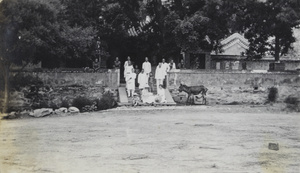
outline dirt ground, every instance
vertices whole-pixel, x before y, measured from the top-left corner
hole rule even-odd
[[[99,172],[133,173],[162,172],[170,173],[181,172],[219,172],[280,173],[300,173],[300,114],[279,111],[274,107],[232,106],[199,106],[177,107],[147,107],[129,108],[123,107],[103,112],[85,113],[69,116],[56,116],[41,118],[29,118],[13,120],[1,120],[0,129],[0,173],[20,172],[24,173],[31,172],[44,173],[53,172],[57,173],[74,172],[82,173]],[[269,143],[279,143],[279,151],[268,149]]]

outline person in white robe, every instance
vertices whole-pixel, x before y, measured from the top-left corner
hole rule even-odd
[[[128,73],[126,76],[126,85],[128,97],[133,97],[133,94],[135,89],[135,85],[136,73],[135,75],[134,70],[133,67],[131,73]]]
[[[138,81],[140,92],[141,95],[143,90],[144,89],[149,87],[148,84],[148,77],[144,71],[144,69],[142,69],[138,76]]]
[[[145,73],[149,78],[149,73],[150,73],[152,69],[151,68],[151,64],[148,60],[148,56],[147,58],[146,56],[145,61],[142,65],[142,70],[143,68]]]
[[[159,64],[156,69],[155,74],[156,83],[157,87],[157,92],[159,88],[159,85],[163,85],[163,81],[165,77],[165,72],[166,74],[165,68],[162,67],[162,63],[159,63]]]
[[[165,72],[164,74],[166,77],[168,70],[169,72],[169,68],[170,68],[168,63],[166,62],[164,58],[162,60],[162,66]]]
[[[159,88],[157,92],[158,99],[160,103],[166,103],[165,90],[163,87],[163,85],[159,85]]]
[[[125,67],[129,65],[129,61],[130,63],[131,61],[131,59],[129,55],[127,58],[127,62],[126,60],[124,64],[124,70],[125,68]],[[132,64],[133,63],[131,63],[131,64]]]
[[[128,57],[126,62],[125,60],[124,67],[124,77],[126,80],[126,74],[130,72],[131,72],[131,65],[132,67],[133,68],[131,60],[129,56]]]
[[[128,65],[124,66],[124,77],[126,80],[126,76],[132,72],[132,68],[134,71],[134,68],[130,61],[129,60]]]

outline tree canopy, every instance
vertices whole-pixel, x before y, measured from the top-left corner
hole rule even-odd
[[[65,62],[61,59],[72,58],[80,58],[86,54],[91,45],[96,33],[92,27],[74,26],[69,25],[67,21],[64,19],[65,7],[61,4],[59,0],[42,1],[38,0],[23,0],[19,1],[15,0],[3,0],[0,5],[2,15],[6,17],[1,22],[1,44],[0,49],[2,58],[10,62],[19,64],[23,61],[36,62],[47,59],[50,62],[56,63]]]
[[[246,54],[250,57],[259,58],[268,53],[274,55],[277,61],[281,55],[287,53],[295,39],[292,32],[293,27],[299,26],[299,1],[295,0],[179,0],[164,2],[160,0],[132,0],[128,1],[118,0],[88,0],[84,1],[72,0],[4,0],[0,3],[1,41],[1,58],[16,63],[23,61],[37,62],[41,60],[46,62],[49,67],[88,65],[90,61],[99,56],[107,58],[111,57],[132,55],[134,57],[148,56],[153,57],[172,57],[178,60],[181,51],[195,53],[199,52],[222,51],[220,40],[235,32],[243,33],[250,43],[250,47]],[[135,36],[131,36],[129,32],[131,28],[135,28],[139,33]],[[97,49],[97,42],[101,41],[100,53]],[[147,16],[151,20],[142,25]]]
[[[246,37],[250,43],[250,47],[247,52],[248,56],[255,58],[259,58],[263,57],[267,53],[268,53],[274,56],[276,61],[278,61],[280,57],[288,52],[288,50],[292,48],[291,46],[294,41],[295,43],[295,38],[293,35],[293,28],[299,26],[300,22],[300,6],[299,1],[295,0],[268,0],[264,1],[247,1],[243,11],[239,16],[240,26],[241,24]]]

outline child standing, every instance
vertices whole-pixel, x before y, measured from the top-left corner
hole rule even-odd
[[[149,75],[149,79],[148,83],[149,87],[149,92],[153,92],[154,84],[154,78],[152,72],[150,72]]]

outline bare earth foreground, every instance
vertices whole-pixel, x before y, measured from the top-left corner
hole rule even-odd
[[[73,172],[94,172],[98,173],[103,172],[134,172],[166,172],[170,173],[179,172],[237,172],[296,173],[300,173],[300,114],[261,110],[255,108],[236,106],[230,106],[221,108],[202,106],[178,107],[119,108],[105,112],[85,113],[76,115],[60,117],[56,116],[35,119],[31,118],[12,120],[2,120],[0,126],[0,173],[23,172]],[[279,151],[268,149],[269,143],[279,143]]]

